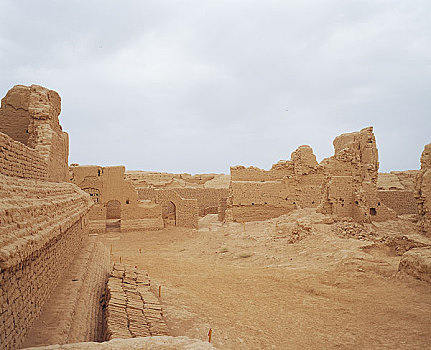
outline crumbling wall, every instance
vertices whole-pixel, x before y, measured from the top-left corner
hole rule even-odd
[[[85,237],[81,248],[74,257],[72,262],[60,277],[59,283],[43,307],[41,314],[32,327],[24,342],[22,347],[33,347],[54,344],[64,344],[85,341],[104,341],[103,314],[107,279],[110,274],[110,258],[108,249],[95,237]]]
[[[87,234],[88,212],[92,203],[88,195],[73,184],[59,182],[66,180],[68,147],[67,134],[63,133],[58,122],[58,115],[60,111],[60,98],[56,92],[34,85],[30,87],[18,86],[11,89],[2,101],[0,112],[0,283],[0,343],[3,349],[17,349],[41,312],[43,306],[50,296],[60,277],[69,266],[75,254],[81,249],[84,238]]]
[[[6,134],[16,141],[36,150],[45,161],[47,165],[47,179],[50,181],[67,181],[68,175],[68,136],[61,128],[58,117],[61,111],[61,100],[59,95],[55,91],[47,89],[37,85],[27,86],[17,85],[8,91],[8,92],[1,102],[0,115],[0,132]]]
[[[150,289],[150,280],[147,273],[136,269],[128,265],[115,263],[112,272],[107,284],[107,291],[105,319],[106,325],[104,340],[110,340],[116,338],[129,338],[168,335],[168,329],[163,318],[161,305]]]
[[[19,142],[14,140],[9,136],[0,132],[0,174],[20,178],[46,180],[48,177],[47,164],[44,158],[40,155],[38,151],[27,146]]]
[[[431,143],[425,146],[421,156],[421,168],[419,173],[417,179],[415,186],[415,196],[417,200],[419,220],[418,223],[420,229],[424,235],[431,237]]]
[[[378,190],[378,196],[382,203],[396,212],[397,215],[410,214],[417,214],[417,205],[414,193],[415,182],[418,171],[416,170],[410,170],[406,171],[393,171],[389,173],[379,173],[378,176],[377,186]]]
[[[138,195],[136,190],[130,182],[124,179],[125,167],[123,166],[106,167],[94,166],[70,166],[70,180],[89,194],[95,203],[90,212],[90,221],[91,232],[105,232],[108,216],[107,208],[112,200],[119,203],[120,207],[120,214],[117,220],[121,220],[121,232],[140,230],[161,229],[163,225],[161,206],[155,203],[151,203],[138,200]]]
[[[331,214],[343,217],[350,217],[359,222],[380,221],[396,218],[396,213],[381,202],[378,196],[377,189],[378,167],[378,153],[372,126],[358,132],[343,134],[335,138],[333,143],[335,151],[334,156],[323,160],[320,164],[325,168],[326,180],[323,189],[318,211],[327,214]]]
[[[29,180],[0,175],[0,264],[0,341],[4,349],[15,349],[19,347],[24,337],[30,329],[34,321],[39,315],[44,304],[47,300],[60,277],[71,262],[75,253],[81,249],[82,242],[87,233],[88,211],[91,204],[87,195],[74,185],[66,183],[54,183],[36,180]]]
[[[276,164],[268,171],[253,167],[246,168],[242,166],[231,167],[231,177],[230,194],[228,202],[228,211],[233,220],[238,222],[264,220],[282,215],[298,208],[317,207],[321,191],[321,187],[325,179],[323,170],[318,164],[310,146],[301,146],[292,153],[290,161],[281,161]]]
[[[175,189],[168,190],[166,189],[164,190],[156,190],[156,203],[163,205],[170,202],[175,206],[175,226],[193,228],[198,228],[198,208],[196,199],[185,199],[180,196]]]

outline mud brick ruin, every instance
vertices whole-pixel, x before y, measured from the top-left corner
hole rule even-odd
[[[60,127],[61,98],[56,92],[36,85],[28,86],[17,85],[11,89],[1,101],[0,118],[0,343],[2,349],[16,349],[26,346],[45,345],[49,337],[59,344],[169,334],[160,303],[151,291],[149,279],[145,273],[127,265],[118,264],[111,266],[109,252],[94,234],[117,230],[121,232],[159,230],[172,226],[197,229],[199,217],[216,213],[221,222],[243,222],[264,220],[277,217],[297,209],[312,208],[337,220],[348,219],[352,222],[368,223],[395,219],[399,215],[415,215],[422,235],[431,237],[431,144],[427,145],[422,153],[420,170],[379,174],[378,152],[372,127],[336,137],[334,141],[334,155],[318,163],[310,146],[301,146],[291,154],[291,159],[274,164],[270,170],[232,166],[230,175],[205,174],[199,175],[155,173],[136,171],[126,172],[123,166],[111,167],[68,165],[68,135]],[[430,248],[417,248],[404,253],[399,268],[416,277],[431,281]],[[190,339],[166,337],[159,339],[161,346],[184,346],[201,343]],[[144,338],[136,343],[127,340],[118,343],[118,348],[146,344],[154,340]],[[200,348],[213,348],[209,343]]]

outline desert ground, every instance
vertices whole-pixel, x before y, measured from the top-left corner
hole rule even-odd
[[[208,330],[212,328],[212,343],[222,349],[431,349],[431,284],[397,272],[401,254],[412,247],[431,245],[431,240],[417,234],[415,224],[409,216],[392,221],[361,225],[346,221],[334,221],[331,217],[316,213],[314,209],[302,209],[278,218],[260,222],[236,223],[219,223],[216,215],[208,215],[200,219],[199,230],[173,227],[157,231],[123,233],[111,232],[97,236],[111,251],[111,261],[127,263],[149,272],[155,294],[161,285],[161,299],[167,324],[172,335],[183,335],[208,341]]]

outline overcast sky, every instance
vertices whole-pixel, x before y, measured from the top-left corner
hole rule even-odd
[[[385,1],[381,0],[359,1],[349,0],[215,1],[117,1],[42,1],[0,0],[0,95],[4,96],[14,84],[38,84],[57,91],[62,97],[61,125],[70,135],[70,163],[110,165],[124,164],[129,169],[198,173],[219,172],[228,173],[231,165],[252,165],[267,169],[281,159],[289,159],[291,153],[302,144],[310,144],[319,161],[333,154],[332,139],[339,134],[373,125],[378,144],[381,171],[417,169],[423,146],[431,141],[431,0]]]

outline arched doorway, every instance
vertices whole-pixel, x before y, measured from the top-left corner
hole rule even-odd
[[[168,201],[162,203],[162,215],[165,227],[168,226],[176,226],[176,207],[174,203],[170,201]]]
[[[106,231],[120,231],[121,229],[121,203],[117,200],[111,200],[107,202],[106,207]]]

